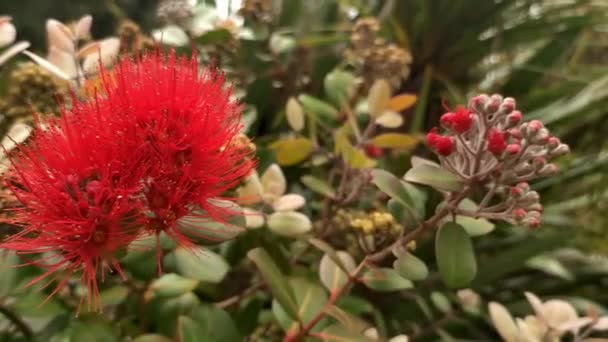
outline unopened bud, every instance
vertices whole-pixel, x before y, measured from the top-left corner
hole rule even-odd
[[[515,100],[513,98],[509,97],[508,97],[504,99],[501,106],[501,110],[504,114],[508,114],[514,111],[516,106]],[[521,117],[521,112],[520,115]]]
[[[513,197],[517,199],[522,198],[520,197],[524,194],[524,190],[523,192],[522,189],[516,186],[510,188],[510,193]]]
[[[543,127],[543,125],[541,121],[537,120],[532,120],[527,124],[525,132],[523,132],[525,137],[534,137]]]
[[[520,123],[522,119],[522,115],[520,111],[512,111],[507,117],[507,126],[509,127],[513,127]]]
[[[477,112],[483,112],[485,104],[489,101],[489,96],[485,94],[481,94],[477,96],[476,96],[471,99],[469,103],[469,107],[473,109]]]
[[[544,166],[536,173],[540,176],[543,177],[548,177],[554,175],[558,172],[558,167],[554,164],[548,164]]]
[[[511,128],[513,129],[508,130],[508,133],[510,137],[520,140],[522,137],[520,130],[521,129],[515,128]]]
[[[540,218],[532,217],[530,217],[523,220],[522,223],[528,227],[534,229],[534,228],[538,228],[540,226],[541,222]]]
[[[521,146],[518,144],[509,144],[508,146],[507,144],[506,150],[505,150],[508,155],[513,156],[519,154],[521,150]]]
[[[561,144],[560,139],[554,136],[551,137],[547,139],[547,147],[548,147],[550,151],[555,149],[556,148]]]
[[[530,187],[528,183],[526,182],[521,182],[516,185],[522,192],[526,193],[530,191]]]
[[[518,222],[520,222],[526,217],[527,213],[523,208],[514,208],[512,212],[514,219]]]
[[[531,137],[531,141],[534,143],[539,144],[546,144],[550,136],[548,130],[544,128],[541,128],[536,135]]]
[[[533,203],[527,207],[528,210],[533,211],[539,212],[542,213],[544,209],[542,205],[539,203]]]
[[[455,114],[451,112],[450,112],[443,114],[440,118],[440,123],[442,127],[447,128],[451,128]]]
[[[534,169],[534,170],[538,171],[543,168],[546,164],[546,159],[543,157],[542,157],[538,156],[540,157],[535,157],[532,161],[532,165]]]
[[[535,170],[534,169],[531,164],[530,164],[527,162],[517,164],[514,168],[514,171],[519,175],[525,175],[530,173]]]
[[[540,198],[539,194],[535,191],[529,191],[522,197],[521,198],[519,202],[523,204],[531,204],[539,202]]]
[[[552,157],[556,157],[564,155],[569,153],[570,151],[569,146],[565,144],[560,144],[560,145],[550,152],[549,155]]]
[[[495,94],[490,97],[489,101],[487,101],[484,107],[484,112],[488,113],[489,114],[495,113],[499,108],[501,104],[502,100],[502,96]]]

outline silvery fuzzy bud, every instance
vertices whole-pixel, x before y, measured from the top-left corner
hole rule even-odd
[[[560,144],[559,146],[549,152],[549,156],[552,157],[556,157],[567,154],[570,152],[569,146],[565,144]]]
[[[549,138],[550,137],[549,132],[546,128],[541,128],[536,135],[532,136],[531,138],[531,142],[537,144],[546,144]]]
[[[530,173],[534,171],[534,169],[532,165],[526,162],[525,163],[521,163],[516,165],[514,169],[517,175],[525,175]]]
[[[509,136],[515,139],[521,140],[522,136],[521,132],[519,128],[512,128],[508,130],[508,132]],[[508,117],[507,120],[509,120]]]
[[[522,208],[516,208],[512,210],[512,214],[516,222],[520,222],[524,219],[526,218],[527,214],[526,210]]]
[[[533,211],[539,212],[543,212],[544,208],[543,207],[540,203],[533,203],[527,207],[528,210]]]
[[[520,123],[522,119],[522,115],[520,111],[512,111],[507,115],[506,122],[506,127],[504,128],[509,129],[515,127]],[[519,131],[515,130],[512,131],[517,131],[516,135],[517,133],[520,137]]]
[[[516,103],[514,99],[510,97],[508,97],[504,99],[500,107],[501,112],[502,112],[505,114],[509,114],[514,111],[516,107]]]
[[[537,172],[538,175],[542,177],[546,177],[554,175],[558,172],[558,167],[554,164],[548,164],[544,166]]]
[[[502,174],[499,181],[502,183],[511,183],[517,180],[517,175],[512,171],[505,170]]]
[[[502,96],[501,96],[497,94],[493,94],[486,103],[484,107],[484,112],[488,114],[492,114],[498,111],[502,101]]]
[[[529,210],[526,216],[526,218],[540,218],[542,215],[542,213],[538,211],[533,210]]]
[[[530,139],[536,136],[543,127],[543,123],[537,120],[533,120],[533,121],[528,122],[525,128],[525,131],[522,132],[522,134],[525,138]],[[522,130],[523,128],[524,124],[523,126],[522,124]]]
[[[481,94],[472,98],[471,99],[469,103],[469,107],[479,113],[480,113],[484,112],[484,108],[490,97],[486,94]]]
[[[520,190],[521,188],[522,192],[526,193],[530,191],[530,188],[529,183],[525,182],[521,182],[516,185]]]
[[[556,148],[561,145],[560,139],[554,136],[551,136],[547,141],[547,146],[550,152]]]
[[[541,222],[541,221],[540,217],[528,217],[520,222],[530,228],[537,228],[540,226]]]
[[[542,157],[538,156],[540,157],[535,157],[532,161],[532,165],[535,171],[540,171],[546,164],[546,159],[543,157]]]
[[[523,196],[522,196],[518,203],[528,205],[536,203],[540,200],[540,198],[539,194],[535,191],[530,191]]]

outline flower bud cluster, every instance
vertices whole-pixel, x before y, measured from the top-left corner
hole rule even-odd
[[[539,202],[538,193],[529,190],[528,182],[537,178],[554,176],[558,171],[558,167],[550,162],[553,158],[569,153],[569,147],[551,134],[541,121],[535,120],[524,122],[522,113],[517,109],[514,98],[482,94],[470,99],[468,106],[457,106],[455,110],[449,110],[439,118],[441,128],[435,127],[427,133],[427,144],[439,157],[442,167],[458,175],[466,182],[487,186],[488,191],[476,215],[482,217],[487,213],[486,217],[495,218],[523,224],[530,227],[537,227],[540,223],[542,208]],[[499,195],[501,203],[483,208]]]

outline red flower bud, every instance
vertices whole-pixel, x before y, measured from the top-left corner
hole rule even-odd
[[[561,143],[560,139],[554,136],[553,136],[549,138],[548,137],[547,144],[549,148],[550,149],[554,149],[558,147]]]
[[[515,155],[519,154],[521,150],[521,146],[518,144],[508,144],[506,148],[506,153],[510,155]]]
[[[515,108],[515,100],[512,98],[508,97],[504,99],[501,107],[504,112],[504,113],[508,114],[512,112]]]
[[[427,143],[431,148],[435,148],[437,141],[440,136],[438,133],[438,131],[437,127],[434,127],[427,133],[426,138]]]
[[[513,111],[512,113],[507,116],[507,120],[510,125],[516,125],[520,123],[522,119],[522,115],[520,111]]]
[[[496,155],[500,155],[506,148],[505,133],[497,129],[492,128],[488,135],[488,139],[487,148],[492,154]]]
[[[447,128],[451,128],[453,124],[455,114],[451,112],[447,112],[440,117],[440,123],[442,127]]]
[[[543,124],[541,121],[537,120],[533,120],[528,123],[528,134],[535,134],[539,132],[542,127],[543,129]]]
[[[527,213],[526,210],[525,210],[521,208],[517,208],[512,211],[513,215],[518,222],[524,219],[525,218]]]
[[[372,158],[379,158],[383,156],[384,155],[384,151],[380,148],[372,144],[367,144],[365,147],[365,151],[368,156]]]
[[[508,130],[508,135],[511,137],[516,139],[519,140],[522,138],[521,131],[519,129],[515,128]]]
[[[446,156],[450,155],[454,150],[454,137],[440,136],[435,146],[437,153],[441,155]]]
[[[463,133],[469,130],[471,126],[473,121],[471,112],[463,106],[457,106],[456,112],[453,115],[451,119],[452,128],[455,132],[459,133]],[[453,113],[448,113],[451,114]]]

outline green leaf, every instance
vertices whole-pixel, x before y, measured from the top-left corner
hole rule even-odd
[[[310,175],[305,175],[300,178],[301,182],[313,191],[330,198],[335,198],[335,190],[326,181]]]
[[[172,340],[167,337],[164,336],[159,334],[145,334],[139,336],[132,340],[132,342],[172,342]]]
[[[195,289],[198,285],[200,281],[193,279],[185,278],[173,273],[165,274],[157,279],[150,285],[150,289],[157,295],[167,297],[174,297],[182,295]]]
[[[219,29],[211,30],[206,32],[199,37],[196,38],[196,42],[201,45],[214,44],[223,43],[227,42],[232,39],[232,33],[226,29],[221,28]]]
[[[261,248],[256,248],[251,250],[247,254],[248,258],[254,262],[258,268],[261,274],[271,291],[274,297],[281,306],[284,311],[294,320],[298,320],[298,306],[296,305],[295,296],[293,290],[280,270],[265,250]]]
[[[204,341],[205,335],[203,331],[199,326],[199,324],[189,317],[185,316],[179,316],[178,321],[178,340],[181,342],[199,342]]]
[[[329,316],[333,318],[341,324],[347,331],[360,334],[366,329],[370,327],[370,324],[358,317],[352,314],[347,312],[336,306],[331,306],[324,311]]]
[[[179,232],[187,236],[198,244],[217,244],[234,238],[245,230],[240,227],[245,227],[244,215],[240,215],[243,209],[231,201],[224,201],[214,200],[213,204],[224,208],[235,214],[231,216],[228,222],[219,222],[212,220],[204,210],[198,209],[193,210],[191,215],[187,215],[179,219],[176,226]]]
[[[452,311],[452,307],[450,302],[448,298],[443,294],[435,291],[431,293],[431,300],[437,309],[442,312],[446,314]]]
[[[344,327],[338,324],[335,324],[325,328],[319,335],[323,341],[328,342],[373,342],[377,340],[365,336],[360,333],[355,333],[350,331]]]
[[[351,272],[350,268],[347,268],[342,259],[338,255],[336,250],[330,245],[324,241],[316,238],[309,239],[309,243],[325,253],[330,258],[331,258],[338,267],[345,272]]]
[[[115,330],[107,323],[100,321],[75,321],[71,328],[70,341],[105,342],[114,342],[119,341],[119,337]]]
[[[338,112],[338,110],[331,105],[317,98],[304,94],[298,95],[298,99],[304,108],[306,113],[312,115],[313,119],[320,120],[326,122],[332,122],[336,120]]]
[[[301,137],[295,138],[287,138],[278,140],[269,146],[275,150],[277,163],[282,166],[289,166],[297,164],[307,159],[313,151],[314,147],[314,143],[309,139]]]
[[[17,268],[14,267],[19,263],[18,256],[14,253],[5,253],[4,255],[0,255],[0,270],[2,273],[2,277],[0,277],[0,298],[10,294],[13,290],[14,291],[17,280]]]
[[[456,215],[456,223],[462,225],[469,235],[474,236],[481,236],[489,233],[493,231],[495,227],[493,223],[486,219],[482,218],[476,218],[460,215]],[[477,204],[471,200],[466,198],[459,203],[459,208],[471,211],[476,211],[478,208]]]
[[[408,253],[404,253],[397,258],[393,263],[393,267],[398,274],[405,278],[413,281],[417,281],[424,280],[428,275],[428,269],[426,265],[423,261],[412,254]]]
[[[400,179],[389,172],[381,169],[375,169],[371,171],[372,181],[380,190],[399,202],[408,208],[411,208],[412,200],[409,194],[403,185],[403,183]]]
[[[458,288],[463,287],[470,283],[475,277],[477,270],[477,265],[475,255],[471,238],[463,227],[457,223],[449,222],[442,225],[436,236],[435,249],[436,256],[439,272],[443,281],[451,288]]]
[[[558,277],[568,281],[573,281],[575,277],[570,270],[569,270],[556,258],[549,255],[540,255],[530,259],[526,261],[526,265],[531,268],[544,272],[544,273]]]
[[[332,293],[336,292],[346,284],[348,280],[348,276],[356,267],[355,263],[351,255],[344,251],[337,251],[335,255],[339,258],[342,264],[348,270],[348,274],[339,267],[329,254],[325,254],[320,261],[319,270],[319,274],[322,284]]]
[[[116,286],[103,290],[100,294],[101,302],[104,307],[117,305],[121,303],[126,299],[129,294],[129,289],[125,286]]]
[[[198,325],[199,329],[203,331],[203,339],[200,341],[211,342],[239,342],[243,341],[243,338],[238,331],[237,327],[229,314],[224,310],[217,308],[212,305],[203,305],[193,310],[190,316]]]
[[[17,301],[13,304],[13,309],[20,315],[33,318],[51,318],[65,312],[66,309],[59,302],[56,298],[52,297],[46,302],[48,295],[40,290],[36,290],[32,289],[24,295],[20,294]]]
[[[434,166],[427,164],[423,164],[412,167],[404,177],[406,181],[430,186],[438,190],[447,191],[452,191],[452,192],[461,190],[463,186],[462,180],[456,175],[439,167]]]
[[[308,216],[299,212],[291,211],[285,212],[274,212],[268,217],[267,224],[268,228],[277,234],[289,237],[295,237],[309,232],[312,228],[312,224]]]
[[[344,104],[348,102],[355,90],[356,84],[356,78],[352,73],[337,69],[335,69],[326,76],[324,80],[324,91],[328,98],[339,108]]]
[[[413,288],[413,285],[411,281],[402,277],[394,270],[390,268],[374,268],[376,269],[371,269],[365,272],[361,280],[363,284],[372,289],[380,291],[392,291]]]
[[[326,292],[321,286],[306,279],[302,278],[290,278],[289,283],[294,292],[297,308],[297,314],[305,324],[315,317],[318,312],[323,309],[328,299]],[[299,328],[298,322],[292,319],[285,311],[283,306],[277,300],[273,301],[272,310],[280,325],[286,332],[295,331]]]
[[[219,255],[209,250],[199,247],[187,248],[183,247],[179,247],[175,249],[173,253],[175,257],[177,270],[179,274],[188,278],[195,279],[203,282],[218,283],[225,277],[230,267],[228,263]]]

